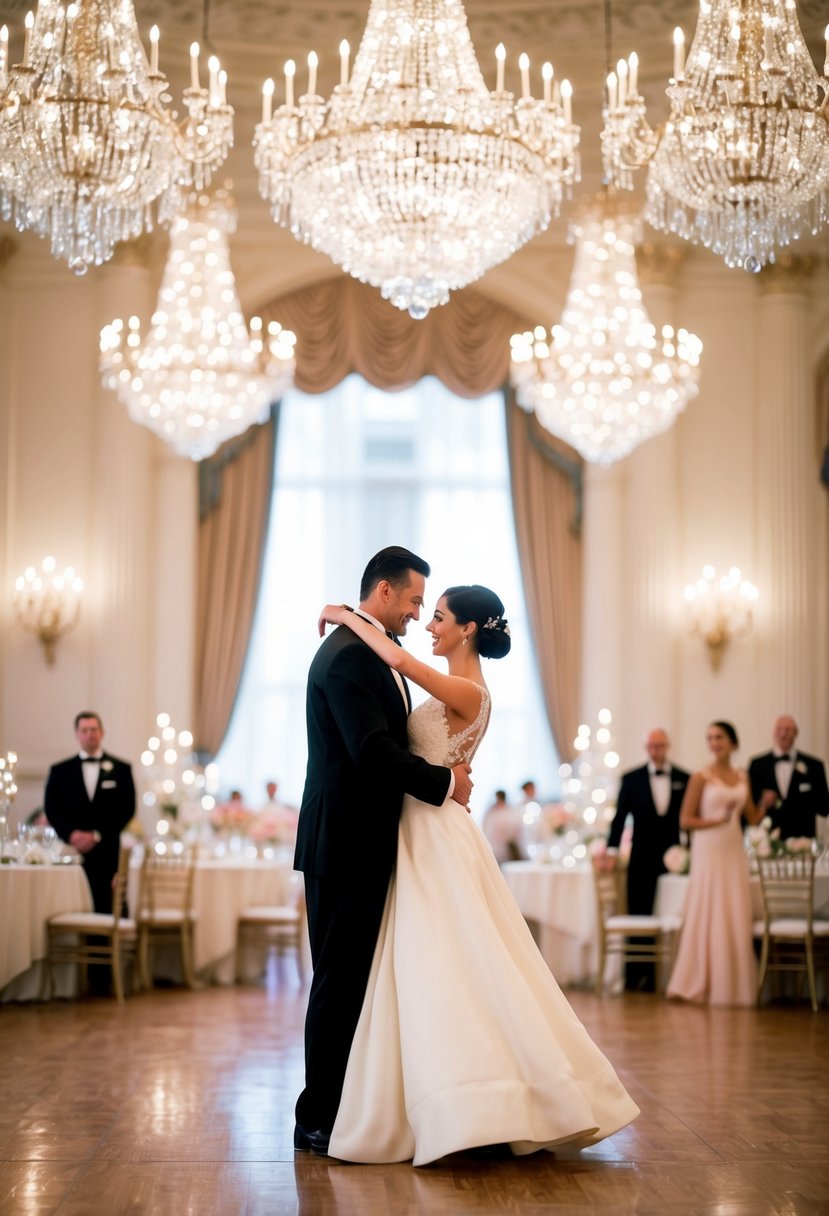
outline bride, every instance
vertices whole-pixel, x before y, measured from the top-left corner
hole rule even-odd
[[[464,1149],[506,1143],[518,1155],[567,1143],[592,1144],[624,1127],[640,1112],[575,1015],[537,949],[482,832],[463,807],[449,798],[440,809],[406,796],[399,828],[397,866],[391,881],[365,998],[350,1053],[342,1096],[330,1142],[330,1156],[354,1162],[388,1163],[412,1159],[416,1167]],[[450,766],[471,760],[488,726],[491,699],[481,669],[481,658],[503,658],[510,650],[510,633],[500,598],[483,586],[450,587],[439,600],[429,625],[433,654],[447,661],[447,675],[416,659],[345,606],[326,606],[319,622],[350,627],[387,664],[431,694],[408,718],[410,749],[431,763]]]

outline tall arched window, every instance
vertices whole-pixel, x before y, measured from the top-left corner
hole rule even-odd
[[[425,661],[432,662],[430,641],[423,628],[442,589],[455,583],[478,582],[492,587],[503,599],[512,630],[512,652],[506,660],[484,663],[494,707],[489,733],[474,761],[473,810],[483,812],[498,787],[517,799],[521,782],[534,777],[541,792],[551,796],[558,788],[558,762],[543,707],[526,617],[514,536],[502,395],[494,393],[471,401],[457,397],[431,376],[395,394],[374,388],[354,374],[325,394],[288,393],[281,406],[273,502],[261,591],[247,660],[228,735],[217,758],[223,788],[239,788],[253,807],[263,800],[266,780],[278,781],[280,799],[298,804],[303,788],[306,758],[304,701],[307,670],[319,641],[315,627],[324,602],[357,601],[361,573],[369,556],[387,544],[402,544],[425,557],[432,567],[422,621],[411,624],[405,646]],[[423,696],[413,689],[415,704]]]

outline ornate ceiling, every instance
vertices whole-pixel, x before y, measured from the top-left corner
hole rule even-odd
[[[175,105],[187,83],[189,43],[204,40],[205,22],[211,47],[228,71],[228,99],[236,108],[235,143],[224,176],[232,179],[240,211],[240,225],[234,246],[253,263],[265,253],[297,263],[297,273],[305,277],[330,273],[330,263],[320,255],[297,248],[291,236],[275,228],[258,193],[250,140],[261,110],[261,84],[268,75],[280,80],[285,59],[296,59],[300,85],[308,52],[314,49],[319,56],[319,91],[327,96],[338,77],[340,39],[347,38],[355,51],[365,24],[370,0],[133,0],[144,43],[153,22],[161,29],[160,66],[169,78]],[[582,128],[583,179],[578,194],[593,192],[600,185],[599,127],[606,63],[604,17],[606,0],[464,0],[471,33],[485,77],[494,84],[494,47],[503,40],[508,52],[507,88],[519,89],[517,61],[522,50],[530,54],[536,90],[540,91],[540,66],[545,59],[552,60],[558,78],[569,77],[574,85],[574,119]],[[617,0],[612,9],[612,62],[635,48],[640,58],[640,81],[653,123],[666,115],[664,91],[672,64],[672,28],[682,25],[689,41],[696,23],[697,0]],[[797,0],[800,23],[816,64],[823,68],[823,33],[829,17],[829,0]],[[35,0],[0,0],[0,22],[9,24],[13,54],[22,36],[23,18]],[[562,219],[534,243],[554,256],[565,242],[566,224]]]

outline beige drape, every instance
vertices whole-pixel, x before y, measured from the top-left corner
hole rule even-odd
[[[581,461],[574,452],[543,429],[536,419],[508,400],[508,432],[512,493],[517,540],[527,606],[548,716],[557,751],[563,760],[571,759],[579,718],[582,600],[582,552],[580,536],[581,498]]]
[[[214,457],[202,463],[200,471],[202,505],[198,541],[195,682],[195,748],[201,753],[215,757],[225,736],[241,678],[258,594],[272,490],[275,419],[249,430],[243,438],[225,445]]]
[[[306,393],[321,393],[329,390],[354,371],[374,386],[387,390],[403,389],[427,375],[434,375],[459,397],[472,398],[500,389],[508,380],[511,334],[528,326],[525,320],[468,289],[452,296],[448,304],[434,310],[423,321],[415,321],[383,299],[377,291],[347,276],[326,281],[278,299],[261,311],[265,320],[275,320],[298,335],[296,386]]]

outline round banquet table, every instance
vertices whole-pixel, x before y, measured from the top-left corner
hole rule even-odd
[[[275,860],[224,857],[197,859],[192,899],[195,913],[194,936],[194,968],[199,981],[217,984],[233,984],[235,977],[235,947],[238,917],[249,906],[293,904],[302,889],[302,875],[293,871],[289,863]],[[154,952],[153,971],[180,982],[181,972],[177,951],[163,949]],[[129,904],[131,911],[137,910],[140,875],[140,864],[131,869],[129,884]],[[306,933],[303,948],[306,965],[306,972],[310,972],[310,952]],[[254,951],[246,952],[246,971],[250,954],[250,974],[257,972]]]
[[[659,877],[655,905],[655,914],[661,916],[673,916],[682,917],[689,880],[689,875],[665,874]],[[814,915],[824,919],[829,918],[829,870],[816,868],[814,880]],[[759,877],[755,874],[750,877],[750,888],[752,907],[752,914],[755,922],[763,919],[763,908]]]
[[[38,998],[41,985],[42,962],[46,952],[45,921],[59,913],[92,911],[92,896],[83,866],[75,864],[49,864],[45,865],[3,864],[0,868],[0,1001],[29,1000]],[[76,967],[68,965],[54,968],[53,995],[73,995],[76,981]]]
[[[530,861],[504,863],[502,872],[522,913],[529,924],[541,952],[560,986],[584,985],[593,981],[598,961],[596,909],[592,869],[586,863],[568,869],[560,865]]]

